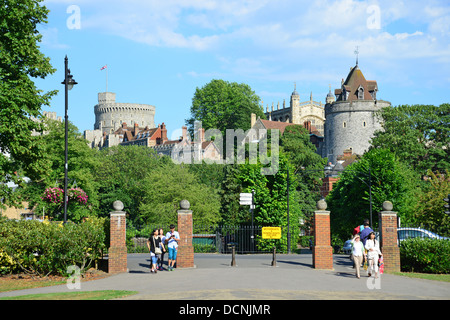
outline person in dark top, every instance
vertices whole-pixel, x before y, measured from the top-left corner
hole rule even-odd
[[[364,228],[360,233],[360,237],[363,244],[365,247],[366,241],[370,233],[374,231],[370,228],[369,221],[368,219],[365,219],[363,224]]]
[[[152,236],[148,239],[147,244],[149,250],[151,255],[151,262],[152,266],[151,273],[157,273],[157,265],[158,257],[162,252],[160,246],[160,245],[165,246],[161,243],[161,239],[159,236],[159,231],[158,229],[154,229],[152,233]]]

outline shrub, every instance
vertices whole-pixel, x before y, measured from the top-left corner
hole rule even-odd
[[[102,257],[105,244],[104,219],[92,218],[85,222],[78,224],[68,223],[63,226],[62,224],[41,222],[34,220],[24,220],[18,221],[14,220],[0,219],[0,274],[22,272],[44,276],[51,274],[67,275],[67,267],[71,265],[77,265],[83,272],[87,269],[96,261]]]
[[[440,274],[446,274],[450,273],[450,241],[448,240],[414,238],[402,241],[400,247],[400,253],[401,267],[402,271],[413,272],[433,273]]]

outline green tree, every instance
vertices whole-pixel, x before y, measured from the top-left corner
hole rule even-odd
[[[389,150],[395,154],[398,158],[411,166],[422,175],[426,175],[427,170],[431,169],[434,172],[443,172],[450,169],[450,104],[442,104],[438,107],[431,105],[403,105],[396,107],[391,106],[383,109],[380,113],[383,129],[382,131],[375,132],[374,137],[371,142],[373,148],[384,148]]]
[[[31,206],[38,213],[44,212],[52,218],[62,218],[58,215],[63,211],[63,203],[57,204],[52,204],[41,199],[46,188],[55,187],[63,188],[64,184],[64,170],[65,130],[64,123],[46,118],[43,122],[46,133],[37,138],[43,152],[41,161],[45,163],[48,170],[27,185],[24,193]],[[86,141],[81,135],[78,130],[73,124],[69,122],[68,139],[68,172],[69,188],[76,187],[83,189],[86,193],[88,197],[88,201],[86,205],[80,205],[74,202],[69,201],[68,214],[69,219],[77,221],[87,216],[95,215],[98,207],[98,184],[94,178],[94,174],[100,165],[99,158],[96,157],[97,150],[89,148]]]
[[[446,214],[443,206],[445,202],[442,200],[450,194],[450,177],[448,169],[445,173],[434,174],[430,169],[428,172],[428,176],[422,188],[423,191],[420,195],[415,214],[415,218],[418,223],[426,224],[430,229],[438,231],[439,230],[443,230],[438,232],[441,235],[447,235],[450,233],[449,229],[450,217]]]
[[[197,225],[215,225],[220,219],[220,202],[217,190],[199,182],[194,174],[188,169],[188,165],[178,165],[171,162],[168,162],[157,169],[151,171],[142,181],[142,199],[139,206],[140,220],[150,224],[168,225],[177,221],[177,212],[180,208],[179,205],[180,201],[185,199],[190,202],[190,208],[193,212],[193,223]]]
[[[49,105],[49,101],[56,91],[44,93],[35,86],[32,78],[44,78],[55,71],[50,64],[49,59],[40,52],[38,44],[42,37],[36,27],[41,23],[46,23],[48,11],[38,0],[5,0],[0,2],[0,141],[0,196],[5,204],[16,205],[21,201],[11,193],[11,189],[6,186],[6,182],[13,181],[22,185],[23,181],[14,173],[19,171],[33,180],[37,178],[48,170],[42,159],[43,152],[38,139],[31,134],[33,130],[41,131],[40,123],[32,121],[32,117],[39,118],[42,106]]]
[[[343,240],[347,240],[351,235],[353,228],[361,224],[364,219],[369,219],[369,189],[368,185],[370,179],[372,192],[372,211],[373,227],[377,228],[378,222],[377,215],[381,210],[383,201],[391,201],[394,207],[403,221],[408,222],[414,220],[414,208],[417,202],[418,175],[397,159],[388,149],[373,149],[368,152],[358,161],[348,166],[340,175],[339,181],[334,185],[333,189],[327,197],[327,202],[331,211],[331,223],[332,233],[339,236]]]
[[[249,130],[251,122],[251,112],[264,119],[265,116],[259,105],[259,98],[251,88],[245,84],[239,84],[235,82],[229,82],[222,80],[213,80],[200,89],[198,87],[195,92],[190,110],[192,116],[186,120],[190,132],[193,132],[195,121],[202,121],[202,126],[205,130],[212,129],[219,129],[222,133],[225,138],[226,129],[238,129]]]
[[[259,162],[255,164],[248,163],[240,165],[237,174],[237,178],[242,186],[242,192],[249,193],[255,189],[255,198],[254,225],[261,226],[278,226],[283,228],[282,236],[282,240],[269,240],[257,239],[259,249],[270,250],[274,246],[285,253],[287,249],[287,191],[288,185],[287,170],[293,171],[286,154],[281,151],[279,157],[279,171],[274,175],[265,175],[261,174],[261,169],[263,165]],[[295,249],[297,242],[299,231],[299,224],[300,218],[305,218],[301,210],[299,198],[297,191],[298,183],[296,175],[289,175],[289,221],[291,237],[291,249]],[[251,217],[247,205],[243,210],[247,211],[245,224],[251,224]]]
[[[153,149],[135,145],[133,146],[120,146],[116,146],[102,149],[98,154],[98,160],[101,164],[95,172],[95,180],[99,186],[99,214],[106,217],[112,209],[112,203],[117,200],[122,201],[126,211],[130,216],[130,220],[137,223],[141,223],[138,218],[139,214],[139,207],[142,201],[145,187],[144,180],[151,171],[163,170],[160,167],[166,162],[171,160],[166,157],[160,158]]]
[[[324,167],[326,163],[326,159],[321,157],[316,151],[316,147],[310,142],[310,137],[309,133],[303,126],[297,125],[293,125],[286,128],[281,139],[281,145],[283,150],[287,155],[291,164],[293,169],[291,173],[297,175],[297,186],[296,190],[298,194],[300,209],[306,218],[304,228],[307,229],[311,227],[311,221],[313,213],[316,207],[317,202],[321,197],[320,190],[322,183],[322,179],[324,175]]]

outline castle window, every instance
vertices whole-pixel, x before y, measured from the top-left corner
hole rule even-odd
[[[363,127],[366,127],[366,122],[364,121],[363,123]]]
[[[343,128],[346,128],[347,126],[346,122],[343,122]]]
[[[361,85],[358,89],[358,98],[359,100],[363,100],[364,98],[364,90],[362,86]]]

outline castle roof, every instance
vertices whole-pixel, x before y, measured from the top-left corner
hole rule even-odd
[[[346,79],[342,84],[340,89],[335,89],[335,95],[338,96],[337,100],[345,100],[349,101],[358,100],[358,93],[361,87],[363,92],[363,100],[375,100],[373,93],[378,90],[377,86],[377,82],[374,80],[366,80],[362,72],[357,65],[351,69]],[[345,91],[349,93],[347,98],[343,98],[343,92]]]

